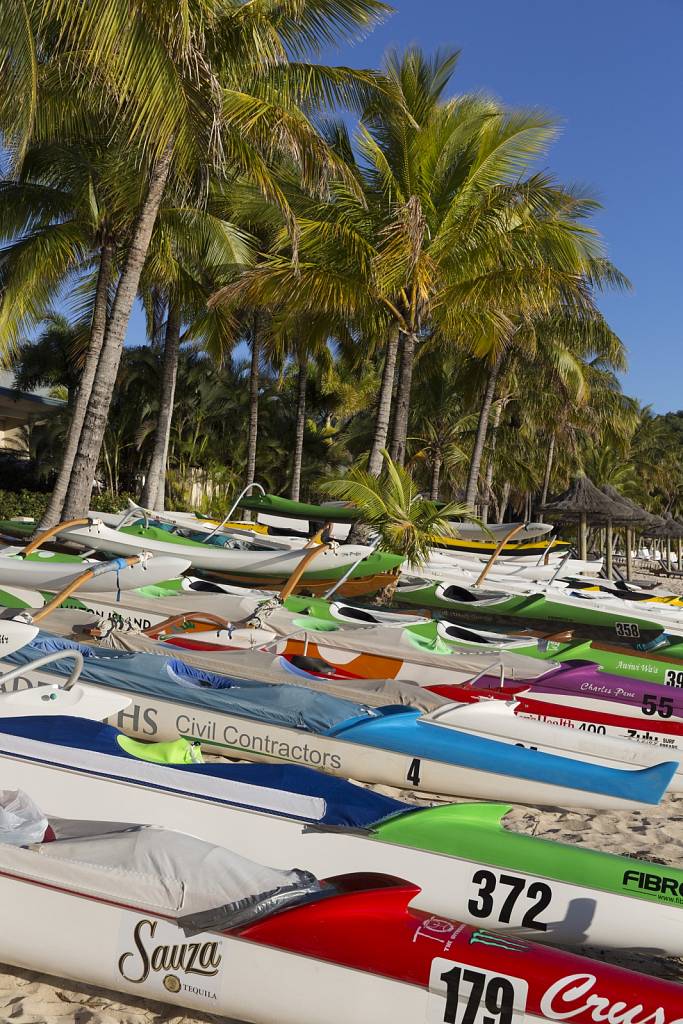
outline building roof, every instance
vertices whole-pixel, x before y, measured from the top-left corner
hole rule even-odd
[[[10,415],[17,413],[20,417],[22,413],[28,415],[60,409],[66,406],[66,401],[51,396],[49,387],[37,388],[31,391],[22,391],[14,388],[15,375],[12,370],[0,370],[0,404],[3,412]]]

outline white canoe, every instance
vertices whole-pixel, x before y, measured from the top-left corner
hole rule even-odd
[[[1,960],[18,966],[130,994],[141,1000],[160,1000],[216,1015],[218,1019],[273,1024],[345,1024],[372,1020],[394,1024],[487,1022],[541,1024],[571,1017],[573,1024],[592,1024],[601,1018],[633,1024],[680,1024],[681,987],[515,939],[407,909],[414,885],[394,879],[348,876],[323,892],[316,878],[298,871],[281,872],[202,841],[163,829],[120,826],[103,833],[101,822],[54,822],[59,842],[0,847]]]
[[[0,719],[11,717],[23,717],[37,715],[68,715],[100,721],[116,715],[130,705],[131,701],[128,696],[107,691],[101,688],[85,684],[76,683],[68,689],[53,682],[43,686],[12,690],[4,693],[0,688]],[[20,676],[10,684],[20,688],[25,681],[24,677]],[[0,675],[0,687],[11,685],[2,680]]]
[[[36,636],[38,632],[38,627],[31,624],[11,619],[2,619],[0,622],[0,658],[8,655],[20,649],[33,640]]]
[[[491,866],[496,879],[505,871],[506,857],[493,860],[452,855],[375,839],[371,830],[315,825],[325,814],[324,798],[185,771],[170,767],[3,733],[0,719],[0,769],[3,785],[37,795],[51,816],[70,818],[76,815],[116,821],[122,818],[180,830],[190,825],[194,835],[257,861],[266,855],[274,867],[285,870],[297,864],[321,878],[349,872],[382,872],[410,879],[422,889],[410,904],[431,913],[454,918],[478,927],[486,925],[544,942],[636,948],[672,956],[683,955],[683,907],[650,903],[630,894],[596,889],[546,875],[547,904],[538,916],[528,915],[529,899],[516,900],[511,914],[496,913],[492,900],[488,916],[476,903],[482,865]],[[456,850],[458,830],[466,834],[469,824],[497,829],[506,807],[464,804],[420,813],[437,814],[449,828]],[[515,884],[538,888],[538,874],[514,868]]]
[[[61,562],[52,552],[39,550],[36,554],[39,560],[24,560],[15,556],[20,549],[14,548],[0,551],[0,587],[17,586],[31,589],[58,592],[64,589],[80,575],[101,563],[91,560]],[[141,563],[94,576],[79,588],[79,593],[109,593],[113,595],[118,591],[126,591],[158,583],[181,576],[190,566],[190,561],[186,558],[168,555],[158,555]]]
[[[437,794],[495,801],[514,791],[516,802],[538,805],[623,810],[659,801],[664,775],[668,785],[675,769],[662,761],[661,768],[627,773],[583,765],[581,775],[585,788],[577,788],[578,773],[573,773],[573,785],[542,781],[551,764],[535,760],[546,755],[529,751],[533,758],[518,758],[525,778],[520,778],[517,766],[500,771],[478,751],[469,767],[462,763],[457,733],[442,746],[442,730],[428,716],[405,710],[399,727],[401,739],[387,741],[386,733],[370,738],[370,729],[360,728],[363,723],[384,723],[384,715],[345,719],[322,733],[206,706],[196,698],[193,704],[193,686],[180,682],[188,697],[174,698],[106,685],[106,691],[132,700],[130,707],[109,720],[129,735],[141,739],[174,740],[180,735],[199,742],[208,753],[260,762],[299,763],[343,778]],[[50,665],[33,670],[28,664],[21,672],[21,687],[33,687],[59,680]],[[178,687],[173,671],[167,675],[169,692]],[[650,785],[657,786],[657,799],[651,800]],[[2,672],[13,666],[0,662]],[[354,728],[359,735],[357,743],[353,740]],[[389,734],[394,725],[389,715]],[[18,688],[18,679],[9,688]]]
[[[152,538],[126,534],[95,520],[91,525],[71,528],[62,532],[59,536],[93,550],[127,556],[147,551],[155,555],[169,555],[188,559],[196,569],[258,577],[288,577],[294,572],[307,552],[303,547],[297,550],[273,551],[244,550],[228,549],[206,545],[166,542]],[[343,545],[334,550],[327,550],[317,555],[311,570],[323,578],[326,570],[337,572],[350,567],[372,553],[372,547],[359,545]]]

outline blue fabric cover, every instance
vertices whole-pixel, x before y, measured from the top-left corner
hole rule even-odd
[[[365,828],[389,817],[418,810],[414,806],[380,795],[344,780],[329,776],[305,767],[257,764],[226,764],[198,764],[164,765],[169,770],[197,776],[207,776],[285,792],[320,798],[326,802],[326,814],[316,824]],[[118,741],[121,732],[113,726],[71,716],[27,716],[0,720],[0,733],[81,750],[93,751],[119,757],[125,760],[141,761],[123,750]]]
[[[378,713],[358,703],[341,699],[294,685],[277,685],[216,675],[191,666],[180,660],[152,654],[123,652],[94,647],[55,637],[41,632],[32,642],[5,658],[16,665],[26,665],[49,653],[77,649],[84,657],[85,665],[80,677],[82,681],[113,687],[124,692],[137,692],[247,718],[321,734],[351,718],[375,718]],[[68,676],[74,664],[66,660],[50,664],[49,671]]]

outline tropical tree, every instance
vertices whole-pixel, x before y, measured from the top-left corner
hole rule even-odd
[[[503,389],[509,390],[509,379],[514,376],[527,409],[532,409],[540,403],[546,415],[554,404],[555,410],[563,419],[562,408],[568,413],[573,405],[586,403],[590,388],[587,378],[589,362],[603,366],[611,372],[626,369],[624,345],[611,330],[588,295],[582,308],[560,310],[526,320],[517,327],[508,348],[499,350],[485,386],[468,478],[466,500],[473,504],[477,493],[479,474],[491,409],[501,375],[503,379]],[[604,272],[610,281],[621,282],[621,276],[612,268],[599,266],[600,278]],[[548,462],[552,463],[554,445],[550,445]],[[532,378],[535,386],[528,387]]]
[[[385,450],[383,471],[377,478],[365,470],[354,466],[344,478],[325,481],[319,485],[319,490],[330,497],[350,502],[360,510],[362,521],[377,532],[379,549],[402,555],[412,565],[418,567],[426,561],[433,546],[435,536],[453,536],[457,532],[450,520],[455,517],[476,521],[466,506],[452,502],[438,508],[434,502],[423,497],[411,475],[404,467],[397,465]]]
[[[269,162],[283,152],[299,161],[307,185],[316,186],[335,160],[297,104],[364,100],[376,86],[376,75],[344,69],[329,69],[289,61],[289,53],[325,45],[371,27],[388,9],[376,0],[304,0],[264,11],[261,4],[228,4],[221,0],[187,0],[180,23],[174,10],[152,9],[140,0],[132,4],[97,0],[85,7],[60,0],[25,0],[26,28],[21,40],[27,45],[3,62],[1,87],[30,73],[39,50],[47,72],[35,77],[41,102],[50,92],[40,86],[70,61],[67,121],[72,131],[80,109],[102,112],[101,93],[118,107],[116,118],[106,119],[107,145],[139,143],[145,148],[147,179],[118,279],[66,499],[66,513],[86,507],[131,310],[163,193],[170,179],[186,180],[207,166],[247,172],[275,201],[283,200],[269,172]],[[17,39],[5,15],[0,24],[0,39]],[[47,134],[55,132],[55,118],[44,118],[40,128]],[[0,130],[16,130],[16,123],[6,120]]]
[[[392,389],[396,389],[390,454],[400,463],[404,461],[416,353],[437,335],[443,344],[492,358],[491,401],[503,353],[517,332],[540,313],[592,309],[590,285],[619,278],[602,259],[596,234],[582,222],[595,207],[590,198],[561,188],[545,175],[523,175],[556,134],[551,120],[539,114],[509,111],[482,96],[441,99],[455,67],[456,53],[438,54],[431,62],[418,50],[389,55],[383,70],[394,88],[367,106],[354,140],[338,124],[330,136],[336,150],[344,155],[363,193],[361,199],[345,180],[332,186],[332,202],[299,204],[297,252],[283,234],[279,251],[242,276],[221,298],[284,307],[299,315],[330,315],[344,320],[367,337],[387,338],[375,433],[369,464],[370,473],[378,472],[380,451],[387,441]],[[475,455],[480,461],[490,402],[488,397]]]
[[[161,368],[159,408],[150,463],[146,475],[141,501],[145,507],[163,509],[166,472],[181,342],[189,341],[204,346],[219,364],[225,359],[234,342],[234,324],[220,309],[206,309],[206,301],[218,282],[225,280],[235,267],[250,262],[252,253],[250,241],[243,231],[228,220],[219,194],[210,196],[207,206],[180,201],[176,204],[163,204],[159,212],[141,279],[149,336],[156,342],[163,331],[163,355]]]

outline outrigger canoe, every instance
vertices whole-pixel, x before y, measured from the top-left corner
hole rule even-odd
[[[442,617],[458,620],[519,624],[520,620],[530,626],[547,629],[547,622],[580,627],[584,635],[610,636],[629,643],[643,639],[653,639],[666,630],[683,629],[683,609],[652,603],[635,605],[640,611],[636,615],[634,605],[617,597],[589,591],[574,592],[567,590],[549,592],[540,590],[531,594],[516,594],[500,590],[453,584],[403,575],[399,580],[394,599],[396,605],[439,611]]]
[[[25,558],[20,556],[21,548],[5,548],[0,551],[0,587],[11,586],[40,591],[61,591],[87,570],[94,569],[104,564],[91,559],[39,549]],[[78,589],[88,593],[100,593],[125,591],[159,583],[174,577],[180,577],[190,566],[190,559],[177,556],[158,555],[132,565],[121,564],[117,570],[104,573],[96,573]]]
[[[601,670],[614,675],[638,679],[651,683],[663,683],[673,686],[683,686],[683,642],[680,638],[663,634],[651,644],[627,647],[602,641],[566,639],[506,634],[502,631],[486,630],[445,621],[432,620],[426,623],[413,625],[406,628],[405,641],[435,652],[442,651],[447,654],[450,649],[471,649],[492,655],[504,652],[518,654],[548,662],[584,661],[597,664]]]
[[[421,809],[303,767],[236,764],[196,764],[191,746],[183,739],[172,745],[136,742],[109,725],[75,719],[29,717],[10,721],[0,719],[0,767],[4,785],[37,794],[52,815],[119,818],[123,815],[155,825],[183,829],[191,818],[193,833],[205,840],[232,848],[243,857],[258,857],[266,849],[279,869],[298,864],[320,877],[351,871],[409,875],[420,889],[410,906],[479,926],[484,925],[554,944],[590,944],[680,956],[683,952],[683,871],[509,832],[503,825],[508,806],[496,804],[460,804]],[[645,876],[668,880],[657,888],[638,884]],[[179,763],[166,763],[170,755]]]
[[[650,1024],[683,1024],[683,989],[676,984],[644,976],[516,938],[425,913],[410,906],[418,886],[386,875],[346,874],[323,880],[299,868],[282,871],[255,863],[211,843],[165,829],[97,822],[49,819],[53,842],[0,846],[0,899],[3,908],[0,959],[13,965],[235,1019],[265,1024],[340,1024],[372,1018],[397,1024],[460,1024],[464,1020],[509,1024],[571,1020],[573,1024],[593,1024],[605,1020]]]
[[[37,639],[1,663],[25,666],[22,678],[26,686],[54,681],[61,668],[57,661],[33,673],[30,663],[49,652],[77,650],[86,660],[81,678],[133,699],[131,708],[120,712],[115,723],[132,737],[171,740],[179,735],[198,741],[212,753],[251,760],[301,763],[348,779],[478,799],[505,799],[514,792],[516,802],[555,806],[626,809],[659,802],[672,781],[679,761],[671,761],[635,771],[604,768],[467,735],[410,707],[344,700],[300,685],[274,685],[219,676],[176,659],[99,649],[40,634]]]
[[[143,550],[160,555],[172,555],[189,560],[194,568],[229,579],[235,583],[265,587],[279,587],[292,575],[309,551],[303,548],[296,550],[260,550],[243,546],[228,548],[192,540],[153,525],[138,524],[116,529],[107,526],[100,520],[95,520],[86,525],[68,528],[60,532],[61,538],[97,551],[119,555],[134,555]],[[374,551],[371,547],[359,545],[342,545],[334,549],[322,550],[303,574],[302,583],[307,585],[329,586],[351,569],[348,586],[364,581],[368,593],[386,584],[403,560],[400,556]]]
[[[680,688],[631,680],[614,679],[600,674],[591,678],[591,666],[578,665],[566,672],[551,673],[537,684],[509,684],[501,688],[499,680],[492,677],[483,677],[463,687],[434,687],[435,691],[449,699],[478,700],[484,697],[515,701],[515,715],[561,726],[600,738],[607,737],[634,741],[662,757],[667,750],[672,757],[680,757],[683,750],[683,711]]]
[[[615,736],[593,730],[589,731],[566,727],[545,715],[542,720],[537,716],[532,717],[522,712],[528,706],[514,698],[503,701],[487,699],[484,691],[474,691],[479,699],[465,698],[465,702],[447,706],[443,713],[455,728],[470,734],[569,758],[574,758],[584,763],[623,768],[647,767],[659,763],[663,752],[657,746],[633,742],[631,735]],[[683,768],[680,764],[669,789],[673,793],[683,793]],[[438,714],[434,712],[431,719],[438,721]],[[566,717],[568,712],[562,707],[561,714]],[[679,721],[683,734],[683,721]]]
[[[505,651],[492,653],[489,649],[422,643],[396,616],[388,620],[369,623],[342,616],[347,608],[352,614],[354,606],[339,603],[331,610],[330,621],[290,611],[289,602],[262,613],[259,598],[186,589],[164,597],[150,597],[145,593],[127,594],[118,601],[107,595],[85,601],[69,597],[62,607],[91,613],[97,621],[109,621],[122,632],[145,631],[164,647],[184,652],[211,653],[220,667],[221,655],[228,673],[234,651],[268,648],[291,664],[295,668],[340,678],[414,680],[426,685],[466,682],[495,663],[504,667],[506,678],[521,680],[536,678],[560,663],[546,662]],[[205,611],[225,619],[225,625],[211,626],[200,621]],[[69,617],[66,613],[59,615],[54,628],[60,632],[68,632]],[[75,614],[73,624],[80,624],[81,615]],[[324,602],[314,598],[316,608]]]

